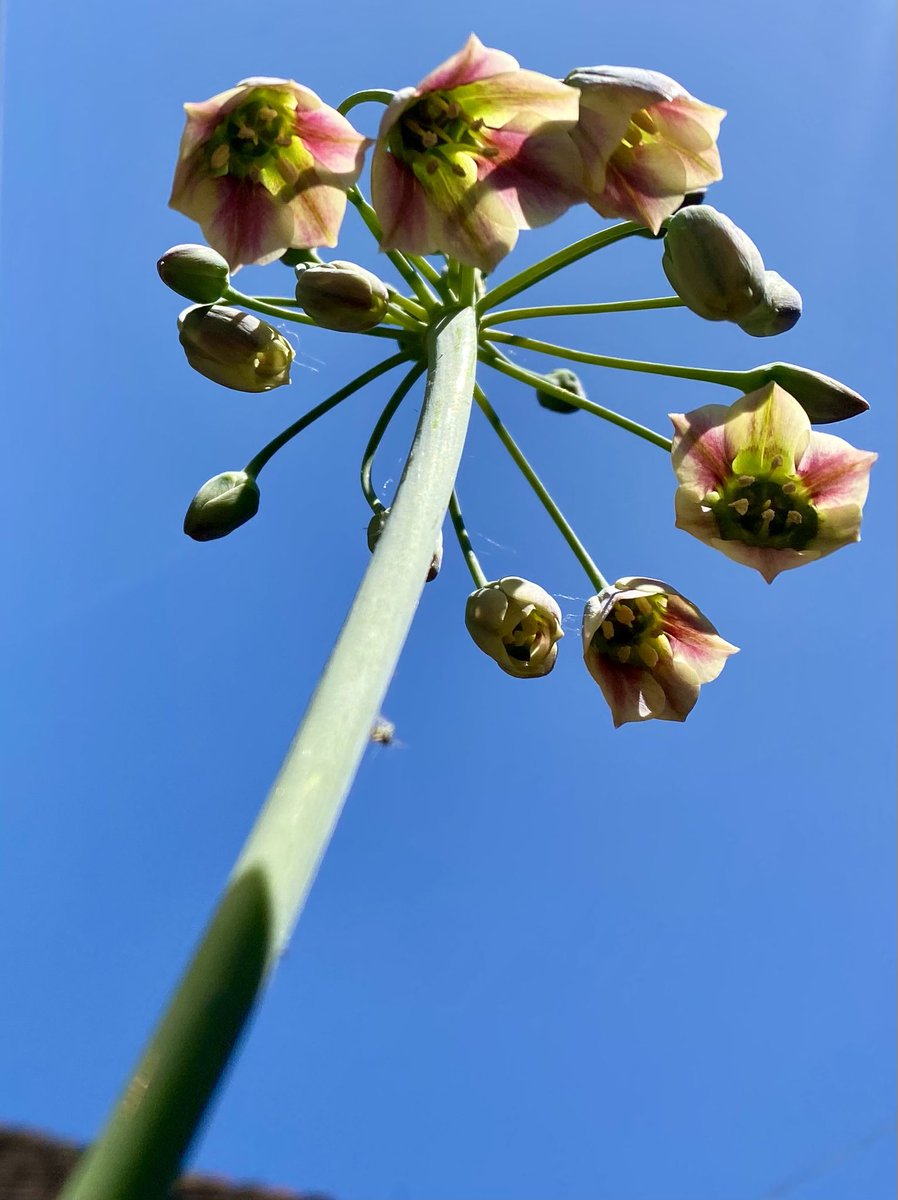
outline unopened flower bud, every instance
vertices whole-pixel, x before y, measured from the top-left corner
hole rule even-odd
[[[772,336],[788,331],[798,322],[802,313],[802,300],[799,292],[776,272],[767,270],[764,276],[764,291],[760,302],[747,317],[738,322],[741,329],[750,335],[759,337]]]
[[[383,508],[374,513],[367,526],[367,542],[369,551],[373,552],[385,529],[390,512],[389,508]],[[440,571],[443,557],[443,541],[442,530],[439,530],[434,551],[425,581],[430,582],[436,579]]]
[[[179,317],[179,338],[191,366],[206,377],[226,387],[247,392],[264,392],[289,383],[290,368],[294,355],[293,349],[283,336],[262,320],[240,310],[222,306],[199,306],[185,310]]]
[[[242,471],[222,473],[212,478],[203,485],[191,502],[184,519],[184,532],[196,541],[208,541],[226,536],[255,516],[259,508],[260,492],[255,479]]]
[[[389,297],[387,286],[374,274],[353,263],[342,261],[305,265],[300,264],[297,268],[296,299],[307,314],[321,327],[343,332],[362,332],[378,325],[387,312]]]
[[[728,218],[709,205],[695,205],[682,208],[669,220],[661,266],[676,293],[693,312],[706,319],[714,321],[728,320],[738,322],[749,316],[764,296],[765,269],[761,254],[751,239]]]
[[[811,422],[815,424],[830,423],[854,417],[869,409],[869,404],[862,396],[842,383],[828,376],[794,364],[777,362],[757,368],[752,374],[772,382],[776,382],[802,406]]]
[[[560,368],[544,375],[546,381],[569,392],[583,399],[587,399],[586,394],[580,379],[572,370]],[[550,393],[536,388],[537,402],[543,407],[555,412],[567,414],[578,411],[578,406],[563,400]]]
[[[157,261],[157,270],[163,282],[175,292],[199,304],[212,304],[223,295],[229,284],[229,269],[227,261],[217,252],[204,245],[183,244],[172,247]]]
[[[553,598],[538,585],[517,577],[507,577],[482,586],[468,597],[465,614],[466,626],[477,646],[507,673],[518,678],[532,678],[544,676],[552,670],[557,656],[557,643],[563,635],[561,611]]]
[[[284,265],[290,267],[295,267],[301,264],[319,264],[323,261],[318,253],[315,249],[289,248],[280,256],[278,261]]]

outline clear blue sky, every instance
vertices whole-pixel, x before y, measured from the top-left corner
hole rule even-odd
[[[702,99],[730,110],[720,138],[726,176],[712,196],[805,296],[805,315],[794,332],[764,343],[682,312],[591,317],[545,334],[620,355],[723,367],[787,358],[839,377],[869,398],[871,413],[834,431],[879,454],[861,542],[772,585],[672,528],[673,477],[663,453],[583,414],[556,418],[502,379],[488,391],[607,574],[665,577],[694,599],[741,649],[683,726],[657,723],[617,731],[580,659],[577,628],[588,584],[482,421],[474,421],[459,488],[487,572],[531,576],[559,597],[569,633],[553,676],[530,684],[508,679],[470,644],[461,619],[470,581],[451,543],[439,582],[429,587],[385,708],[402,746],[369,752],[302,921],[195,1153],[197,1167],[360,1200],[873,1200],[891,1195],[892,852],[894,575],[892,13],[885,0],[864,0],[849,10],[808,0],[615,6],[580,3],[334,5],[12,0],[7,17],[1,319],[5,425],[3,824],[2,1118],[83,1139],[95,1133],[188,955],[279,762],[367,558],[357,462],[386,388],[354,397],[266,469],[260,517],[226,541],[197,546],[179,532],[184,507],[200,482],[239,465],[281,427],[373,360],[371,341],[320,332],[299,337],[293,387],[257,397],[221,390],[186,368],[174,331],[179,302],[155,278],[156,256],[197,230],[165,207],[186,100],[202,100],[252,73],[295,77],[333,103],[358,87],[410,85],[475,32],[550,75],[597,63],[637,64],[670,73]],[[542,286],[534,301],[591,301],[666,294],[658,242],[627,243]],[[590,396],[665,431],[667,413],[722,399],[707,385],[586,370]],[[505,273],[599,225],[583,207],[522,240]],[[410,405],[378,458],[378,480],[396,479],[417,405]],[[339,253],[389,273],[351,213]],[[263,291],[289,287],[290,273],[277,264],[242,279]],[[357,123],[373,133],[378,111],[364,108]]]

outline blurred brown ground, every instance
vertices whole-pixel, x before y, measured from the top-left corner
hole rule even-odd
[[[38,1133],[0,1126],[0,1200],[54,1200],[84,1149],[76,1144]],[[217,1177],[191,1174],[183,1176],[170,1192],[171,1200],[329,1200],[319,1193],[302,1193],[278,1188],[274,1189],[255,1184],[235,1184]]]

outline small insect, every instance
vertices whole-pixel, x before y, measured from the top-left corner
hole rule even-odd
[[[373,723],[369,736],[369,740],[373,743],[387,746],[395,745],[395,725],[381,714]]]

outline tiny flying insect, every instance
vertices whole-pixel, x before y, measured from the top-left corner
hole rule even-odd
[[[395,738],[395,725],[381,714],[375,721],[370,731],[369,740],[373,743],[385,746],[398,746],[402,744]]]

